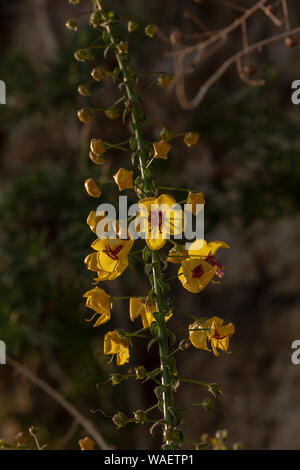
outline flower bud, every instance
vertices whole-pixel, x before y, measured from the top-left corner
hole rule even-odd
[[[148,37],[153,38],[158,28],[158,26],[153,24],[149,24],[151,25],[147,25],[145,29],[145,33]]]
[[[108,119],[116,119],[120,116],[120,112],[115,108],[110,108],[106,110],[105,111],[104,113]]]
[[[102,22],[102,14],[100,10],[95,10],[91,15],[89,21],[91,25],[95,28],[101,26]]]
[[[161,139],[165,141],[169,141],[173,139],[175,134],[170,130],[165,127],[161,132],[160,135]]]
[[[115,425],[119,428],[123,427],[131,420],[122,412],[117,412],[113,417],[112,419]]]
[[[103,141],[100,139],[95,139],[95,138],[91,140],[90,145],[90,150],[97,156],[101,156],[105,151],[105,147]]]
[[[94,179],[90,178],[85,181],[85,188],[88,194],[92,197],[96,198],[100,197],[101,193],[100,185],[94,180]]]
[[[117,385],[121,383],[123,379],[123,377],[119,374],[116,373],[111,375],[111,379],[112,385]]]
[[[77,113],[77,115],[80,121],[86,123],[91,121],[92,119],[92,114],[88,109],[82,108],[84,109],[80,109]]]
[[[89,96],[91,95],[91,91],[89,85],[83,84],[81,85],[79,85],[77,89],[79,94],[83,96]]]
[[[66,27],[71,30],[77,31],[78,27],[78,25],[76,21],[74,20],[68,20],[65,24]]]
[[[193,146],[194,145],[198,142],[199,138],[199,133],[197,132],[189,132],[185,134],[184,139],[184,143],[189,147]]]
[[[74,55],[75,59],[80,62],[84,62],[86,59],[86,54],[84,49],[80,49],[76,51],[75,50]]]
[[[207,411],[211,411],[214,408],[215,402],[214,398],[210,397],[206,399],[202,402],[202,404],[203,408]]]
[[[91,74],[92,78],[97,81],[101,81],[105,76],[105,74],[101,67],[96,67],[92,69]]]
[[[139,27],[138,23],[137,23],[133,21],[129,21],[128,24],[128,32],[135,32]]]
[[[138,410],[133,413],[134,415],[135,422],[138,423],[144,424],[144,423],[147,419],[147,415],[142,411],[144,410]]]
[[[168,74],[164,74],[160,76],[157,81],[157,85],[164,88],[168,87],[171,82],[173,81],[174,77],[173,75]]]
[[[144,366],[137,366],[139,367],[135,367],[134,371],[135,371],[137,380],[141,380],[145,379],[148,375],[146,370]]]
[[[95,164],[100,165],[105,163],[105,159],[101,156],[97,156],[96,154],[91,151],[89,153],[89,157],[91,161]]]
[[[128,54],[128,42],[126,41],[121,41],[117,46],[118,52],[123,55]]]
[[[79,445],[81,450],[94,450],[95,443],[94,439],[93,441],[90,437],[86,437],[78,441]]]
[[[179,349],[183,351],[184,350],[188,349],[191,345],[191,342],[189,340],[185,339],[181,341],[179,345]]]

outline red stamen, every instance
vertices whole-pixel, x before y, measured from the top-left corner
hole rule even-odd
[[[201,264],[197,266],[192,270],[192,278],[199,278],[203,275],[204,271],[203,267]]]
[[[123,247],[123,245],[121,245],[117,246],[114,250],[111,246],[108,245],[103,251],[103,253],[107,254],[110,258],[114,260],[118,260],[119,259],[118,256],[119,253]]]

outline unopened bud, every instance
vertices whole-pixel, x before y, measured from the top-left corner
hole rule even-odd
[[[103,141],[100,139],[95,139],[95,138],[91,140],[90,145],[90,150],[97,156],[101,156],[105,151],[105,147]]]
[[[193,145],[197,144],[197,143],[199,139],[199,133],[197,132],[189,132],[185,134],[184,139],[184,143],[189,147],[193,146]]]
[[[186,339],[185,339],[181,341],[179,345],[179,349],[183,351],[184,350],[188,349],[191,345],[191,344],[190,340]]]
[[[110,108],[106,110],[105,110],[104,114],[105,114],[107,118],[113,120],[113,119],[117,119],[120,115],[120,111],[115,108]]]
[[[128,42],[126,41],[121,41],[117,46],[118,52],[123,55],[128,54]]]
[[[74,20],[68,20],[65,24],[66,27],[71,30],[77,31],[78,27],[78,25],[76,21]]]
[[[128,32],[131,32],[129,33],[136,31],[139,27],[138,23],[137,23],[133,21],[129,21],[128,24]]]
[[[83,84],[81,85],[79,85],[77,89],[79,94],[83,96],[89,96],[91,95],[91,91],[89,85]]]
[[[117,385],[121,383],[123,379],[123,378],[121,374],[113,374],[112,373],[111,378],[112,385]]]
[[[92,78],[97,81],[101,81],[105,76],[105,72],[100,68],[102,67],[96,67],[92,69],[91,74]]]
[[[93,441],[90,437],[86,437],[78,441],[79,445],[81,450],[94,450],[95,443],[94,439]]]
[[[90,122],[91,122],[92,118],[92,113],[87,109],[83,109],[85,108],[81,109],[77,112],[77,115],[80,121],[85,123]]]
[[[148,37],[153,38],[158,28],[158,26],[153,24],[149,24],[151,25],[147,25],[145,29],[145,33]]]
[[[136,375],[136,379],[138,380],[142,380],[146,378],[148,375],[146,370],[144,366],[139,366],[134,369]]]
[[[89,157],[90,159],[94,164],[101,165],[105,163],[105,158],[101,156],[96,155],[96,154],[91,151],[89,153]]]
[[[100,197],[101,193],[100,185],[94,180],[94,179],[90,178],[85,181],[85,188],[88,194],[92,197],[96,198]]]
[[[171,82],[173,81],[174,77],[173,75],[168,74],[164,74],[160,76],[157,81],[157,85],[164,88],[168,87]]]
[[[102,22],[102,14],[100,10],[95,10],[91,15],[89,21],[91,25],[95,28],[101,26]]]
[[[119,428],[123,427],[131,420],[122,412],[117,412],[113,417],[112,419],[115,425]]]

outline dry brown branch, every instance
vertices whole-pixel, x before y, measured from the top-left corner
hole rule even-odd
[[[177,73],[179,73],[179,78],[176,82],[176,91],[179,102],[184,109],[193,109],[198,106],[209,90],[225,73],[231,65],[235,63],[245,55],[245,52],[248,53],[263,49],[265,47],[271,44],[279,41],[291,35],[295,35],[300,33],[300,26],[294,29],[258,42],[252,45],[245,51],[244,49],[238,52],[225,61],[216,71],[200,88],[196,95],[192,100],[188,100],[185,93],[183,67],[183,54],[180,54],[177,65]]]
[[[43,380],[38,377],[31,371],[25,366],[14,359],[8,356],[7,359],[7,363],[13,367],[16,371],[20,373],[37,386],[41,389],[63,407],[85,430],[96,442],[100,448],[104,450],[108,450],[113,449],[105,441],[102,436],[96,428],[92,422],[85,417],[70,403],[61,395],[48,384]]]

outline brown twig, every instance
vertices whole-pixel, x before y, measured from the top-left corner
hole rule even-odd
[[[16,371],[20,373],[37,386],[41,389],[63,407],[85,430],[96,442],[100,448],[104,450],[108,450],[113,449],[105,441],[99,431],[95,428],[94,424],[85,417],[70,403],[61,395],[48,384],[43,380],[37,376],[25,366],[9,356],[7,358],[7,363],[13,367]]]
[[[180,69],[179,70],[181,74],[181,79],[176,82],[176,91],[179,102],[184,109],[193,109],[198,106],[209,90],[225,73],[232,64],[236,63],[239,59],[245,55],[245,50],[241,50],[225,61],[216,71],[200,88],[196,95],[192,100],[188,100],[185,93],[184,82],[182,55],[179,57],[178,61]],[[300,33],[300,26],[294,29],[258,42],[248,47],[247,53],[253,52],[262,49],[271,44],[279,41],[287,37],[287,36]]]

